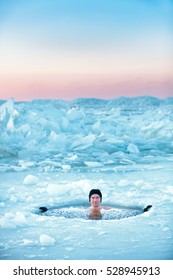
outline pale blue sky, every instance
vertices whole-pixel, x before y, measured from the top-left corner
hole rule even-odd
[[[148,94],[161,96],[166,95],[172,95],[172,86],[173,8],[173,0],[72,0],[32,0],[28,1],[22,0],[0,0],[0,98],[4,99],[4,94],[9,97],[11,95],[18,99],[27,98],[60,98],[91,97],[112,98],[123,95],[131,96]]]

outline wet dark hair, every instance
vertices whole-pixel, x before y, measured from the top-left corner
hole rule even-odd
[[[100,190],[98,189],[92,189],[89,194],[89,202],[91,197],[93,194],[98,194],[100,196],[101,202],[102,200],[102,194]]]

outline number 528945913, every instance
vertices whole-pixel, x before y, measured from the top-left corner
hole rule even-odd
[[[160,267],[107,267],[107,275],[126,275],[130,274],[137,275],[159,275],[160,273]]]

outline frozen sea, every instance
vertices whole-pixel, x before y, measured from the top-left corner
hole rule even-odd
[[[0,260],[7,260],[122,260],[173,260],[173,98],[159,99],[148,97],[137,98],[121,98],[110,100],[88,99],[78,99],[66,102],[62,100],[34,100],[30,102],[16,102],[12,98],[6,101],[0,100]],[[88,220],[81,217],[73,218],[49,215],[38,215],[38,207],[43,206],[54,208],[66,205],[71,206],[89,206],[88,195],[91,188],[99,188],[103,195],[103,204],[112,205],[119,208],[143,208],[149,204],[153,205],[150,211],[137,216],[111,220]]]

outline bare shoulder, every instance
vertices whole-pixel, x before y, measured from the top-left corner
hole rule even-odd
[[[102,208],[102,209],[107,210],[109,210],[113,208],[109,206],[105,206],[103,207]]]

